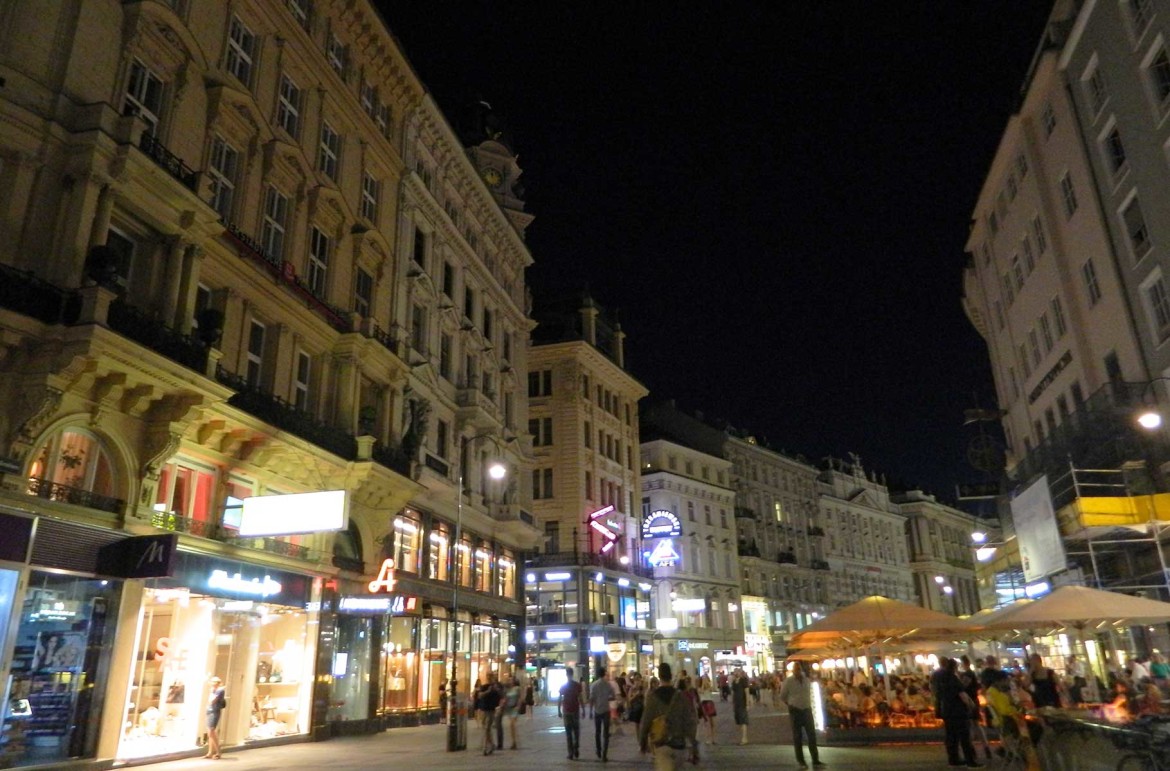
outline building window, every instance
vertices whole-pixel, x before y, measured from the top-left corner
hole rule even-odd
[[[1078,203],[1074,186],[1069,173],[1067,172],[1060,178],[1060,184],[1064,209],[1066,216],[1070,218],[1076,211],[1078,207]]]
[[[1149,237],[1149,233],[1140,204],[1139,200],[1135,195],[1125,206],[1122,211],[1122,217],[1129,242],[1135,261],[1140,261],[1145,255],[1149,253],[1152,247]]]
[[[1114,125],[1102,139],[1102,149],[1107,167],[1112,175],[1116,177],[1125,169],[1127,160],[1124,146],[1118,128]]]
[[[341,146],[341,137],[328,122],[323,122],[321,132],[318,160],[318,168],[332,180],[336,180],[339,166],[339,157]]]
[[[552,431],[552,420],[550,416],[543,418],[535,418],[529,420],[529,433],[533,435],[533,447],[548,446],[553,444]]]
[[[309,26],[309,20],[311,9],[311,0],[287,0],[288,7],[290,11],[299,24],[307,30]]]
[[[305,351],[297,351],[293,385],[294,397],[294,405],[298,410],[309,412],[309,397],[311,366],[311,358]]]
[[[528,377],[528,391],[530,397],[544,397],[552,395],[552,370],[537,371],[529,372]]]
[[[1157,105],[1160,111],[1164,110],[1170,100],[1170,57],[1164,47],[1159,46],[1157,52],[1147,65],[1147,78]]]
[[[1067,331],[1067,326],[1060,297],[1055,295],[1050,302],[1057,339],[1063,338]]]
[[[450,334],[446,333],[442,333],[440,339],[439,372],[440,376],[447,380],[451,380],[452,370],[452,338]]]
[[[583,444],[586,449],[592,449],[593,443],[592,435],[593,435],[591,423],[590,421],[585,421],[583,425]]]
[[[1054,339],[1050,321],[1046,312],[1040,316],[1039,323],[1041,338],[1043,342],[1045,352],[1051,352],[1054,345]]]
[[[212,142],[209,158],[208,171],[210,182],[210,204],[223,220],[230,220],[234,195],[234,189],[238,166],[238,152],[220,137],[215,135]]]
[[[360,210],[360,215],[370,223],[377,224],[380,195],[380,182],[367,172],[363,172],[362,180]]]
[[[1024,344],[1021,343],[1018,347],[1018,357],[1025,380],[1030,377],[1031,371],[1031,365]]]
[[[139,60],[135,59],[132,63],[128,85],[123,108],[123,114],[137,116],[147,123],[147,133],[153,136],[157,134],[162,107],[163,83],[157,76]]]
[[[1050,137],[1055,129],[1057,122],[1056,115],[1051,103],[1047,103],[1042,112],[1041,120],[1046,137]]]
[[[1036,241],[1037,251],[1037,255],[1043,255],[1047,247],[1047,242],[1043,226],[1039,216],[1037,215],[1032,218],[1032,230]]]
[[[997,214],[993,211],[988,215],[988,224],[991,234],[994,236],[998,234],[999,226]]]
[[[1146,293],[1155,324],[1155,332],[1159,342],[1170,336],[1170,300],[1162,277],[1158,276],[1146,289]]]
[[[327,60],[336,73],[344,78],[346,63],[346,48],[338,36],[331,33],[328,38],[326,49]]]
[[[446,460],[449,455],[449,439],[450,433],[449,424],[443,420],[438,420],[436,427],[436,444],[435,448],[437,456]]]
[[[1035,260],[1032,246],[1030,238],[1025,235],[1021,242],[1022,251],[1025,269],[1029,275],[1033,272],[1035,265]]]
[[[1085,79],[1084,84],[1089,105],[1093,116],[1100,114],[1108,98],[1108,94],[1103,74],[1100,68],[1094,64],[1091,72]]]
[[[1003,330],[1005,326],[1005,318],[1001,302],[998,299],[993,302],[994,313],[997,324],[997,329]]]
[[[464,293],[463,314],[465,318],[469,323],[474,316],[474,289],[470,287],[465,286]]]
[[[485,339],[490,344],[493,339],[493,314],[491,310],[485,306],[482,311],[482,332]]]
[[[412,306],[411,321],[411,345],[414,350],[425,355],[427,351],[426,344],[426,309],[421,305],[416,304]]]
[[[249,330],[248,343],[246,351],[246,380],[252,387],[258,387],[262,385],[264,353],[266,331],[265,324],[252,320]]]
[[[1017,172],[1021,181],[1026,177],[1029,169],[1028,161],[1025,153],[1021,152],[1016,159],[1016,166]]]
[[[106,246],[113,253],[114,273],[114,281],[119,289],[125,290],[128,286],[137,246],[136,242],[120,231],[111,228],[107,231]]]
[[[1028,332],[1028,338],[1033,364],[1039,366],[1042,360],[1042,356],[1038,340],[1037,330],[1033,329]]]
[[[269,187],[266,192],[264,213],[262,225],[262,243],[267,257],[278,260],[283,257],[283,243],[288,205],[288,199],[273,187]]]
[[[1024,283],[1025,277],[1019,255],[1017,254],[1012,257],[1012,272],[1015,282],[1016,290],[1022,290]]]
[[[419,568],[421,537],[421,530],[418,520],[411,517],[398,516],[394,519],[393,542],[392,550],[395,569],[417,574]]]
[[[1091,258],[1082,265],[1081,270],[1087,293],[1089,305],[1093,306],[1100,300],[1102,296],[1092,259]]]
[[[296,138],[299,133],[299,115],[301,95],[301,91],[294,81],[286,75],[282,75],[278,97],[277,116],[277,124],[287,132],[291,137]]]
[[[1001,281],[1007,305],[1010,307],[1014,300],[1014,289],[1011,277],[1008,272],[1002,273]]]
[[[417,226],[415,228],[412,255],[413,262],[425,270],[425,265],[427,242],[427,233]]]
[[[228,40],[226,69],[242,84],[246,87],[250,87],[255,49],[255,36],[243,23],[238,17],[233,16],[230,23]]]
[[[1151,22],[1154,12],[1152,0],[1125,0],[1132,27],[1134,37],[1140,37]]]
[[[317,297],[324,297],[327,289],[327,276],[330,253],[330,240],[328,236],[315,226],[310,229],[310,248],[308,258],[308,283],[310,291]]]
[[[553,498],[553,468],[545,468],[543,469],[534,469],[532,473],[532,496],[534,500],[541,500]]]
[[[444,295],[448,298],[454,298],[454,293],[455,273],[454,268],[450,263],[445,261],[443,264],[442,277],[442,290]]]
[[[371,274],[362,268],[357,268],[355,277],[354,306],[354,311],[363,317],[367,317],[371,315],[373,284],[373,278]]]

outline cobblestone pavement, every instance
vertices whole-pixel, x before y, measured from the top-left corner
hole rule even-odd
[[[477,726],[469,726],[468,751],[446,753],[446,725],[395,728],[380,734],[252,749],[226,749],[221,761],[192,758],[148,765],[149,771],[293,771],[297,769],[403,769],[421,771],[432,769],[499,768],[514,771],[548,771],[552,769],[584,769],[604,767],[595,754],[593,720],[583,718],[579,760],[568,761],[563,727],[553,707],[543,707],[519,719],[519,750],[504,749],[485,757],[479,749],[482,735]],[[796,769],[786,715],[760,705],[752,709],[748,745],[740,746],[729,708],[719,712],[715,745],[703,745],[698,769]],[[904,769],[913,771],[947,767],[942,742],[926,745],[898,745],[859,747],[824,747],[820,757],[832,769]],[[626,724],[612,739],[606,771],[652,770],[650,758],[639,754],[633,725]]]

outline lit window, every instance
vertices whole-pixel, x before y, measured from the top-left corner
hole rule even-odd
[[[30,485],[29,492],[53,499],[69,500],[68,496],[58,498],[55,490],[47,485],[55,484],[78,490],[84,490],[110,497],[115,496],[115,480],[113,463],[109,454],[96,436],[82,429],[65,429],[46,442],[29,470],[29,480],[42,480],[47,486],[41,487],[35,483]]]

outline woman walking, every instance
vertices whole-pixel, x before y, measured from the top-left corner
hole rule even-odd
[[[218,728],[226,703],[225,689],[222,684],[222,680],[218,677],[210,678],[211,691],[206,710],[206,723],[208,739],[208,749],[204,757],[214,759],[221,759],[221,750],[218,732]]]
[[[515,675],[512,675],[505,692],[503,710],[503,718],[506,719],[511,739],[510,749],[514,750],[518,749],[517,742],[517,724],[522,697],[521,687]]]
[[[748,679],[743,670],[736,670],[734,678],[731,684],[732,697],[734,717],[736,725],[740,727],[741,734],[739,744],[745,746],[748,742],[748,726],[749,722],[748,711]]]

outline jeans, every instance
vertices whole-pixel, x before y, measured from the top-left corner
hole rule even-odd
[[[817,744],[814,717],[812,709],[805,709],[789,706],[789,713],[794,745],[795,757],[798,764],[805,764],[803,748],[804,739],[806,736],[810,755],[814,764],[820,762]]]
[[[482,724],[484,733],[483,742],[483,750],[485,754],[495,750],[492,734],[493,725],[495,722],[495,716],[494,712],[488,711],[482,712]]]
[[[568,746],[568,756],[573,757],[579,756],[580,727],[580,718],[579,713],[563,713],[566,738]]]
[[[603,714],[594,714],[595,730],[595,742],[597,755],[602,758],[606,758],[608,750],[611,722],[611,717],[608,711]]]
[[[976,762],[975,751],[971,740],[970,729],[970,719],[966,717],[944,718],[944,739],[949,764],[954,765],[965,764],[972,765]],[[963,757],[960,761],[959,752],[961,748]]]

